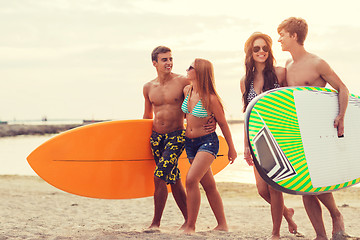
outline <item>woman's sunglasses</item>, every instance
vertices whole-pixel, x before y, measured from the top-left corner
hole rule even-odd
[[[262,47],[258,46],[254,46],[253,48],[253,52],[256,53],[260,51],[261,48],[264,52],[269,52],[269,47],[266,45]]]
[[[187,70],[187,71],[191,71],[192,69],[196,69],[192,66],[190,66]]]

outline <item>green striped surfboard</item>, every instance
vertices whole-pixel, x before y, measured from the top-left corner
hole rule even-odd
[[[271,90],[256,97],[249,105],[245,114],[245,122],[246,132],[256,168],[264,180],[274,188],[287,193],[303,195],[330,192],[354,185],[360,182],[360,97],[353,94],[349,95],[349,102],[345,118],[345,132],[343,137],[338,137],[337,130],[333,126],[334,120],[338,113],[338,96],[336,91],[327,88],[311,87],[290,87]]]

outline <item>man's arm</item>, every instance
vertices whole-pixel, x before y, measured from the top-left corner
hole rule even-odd
[[[275,67],[275,72],[278,79],[278,82],[281,87],[285,87],[287,86],[286,77],[286,68],[280,67]]]
[[[343,136],[344,134],[344,121],[345,113],[347,108],[349,95],[349,92],[346,86],[341,80],[338,76],[324,60],[321,60],[318,66],[318,69],[322,78],[331,85],[334,89],[338,91],[339,111],[338,116],[335,118],[334,123],[334,127],[338,129],[338,136]]]
[[[149,83],[147,84],[145,84],[143,88],[143,93],[145,101],[145,105],[144,110],[143,119],[152,119],[153,117],[153,107],[149,97],[149,87],[150,89]]]

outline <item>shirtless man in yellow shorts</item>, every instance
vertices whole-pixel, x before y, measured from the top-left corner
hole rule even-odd
[[[187,219],[186,194],[180,178],[180,172],[177,167],[178,159],[184,148],[185,141],[184,118],[184,114],[180,108],[184,99],[183,90],[185,86],[190,84],[186,77],[178,74],[172,73],[173,61],[171,50],[163,46],[159,46],[154,49],[152,53],[152,62],[157,72],[157,77],[153,80],[146,83],[143,88],[143,93],[145,100],[145,105],[143,119],[152,119],[154,115],[153,127],[153,132],[150,140],[155,161],[157,165],[154,174],[154,182],[155,186],[154,199],[154,218],[149,228],[159,228],[162,215],[168,196],[167,184],[170,184],[173,196],[185,220],[181,228],[186,227]],[[214,131],[215,125],[215,121],[211,124],[204,126],[209,132]]]

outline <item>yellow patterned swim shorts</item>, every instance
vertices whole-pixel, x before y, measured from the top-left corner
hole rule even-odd
[[[156,167],[153,175],[163,180],[168,184],[174,184],[180,177],[180,171],[178,168],[178,160],[180,156],[184,149],[185,141],[185,130],[179,130],[170,133],[164,134],[160,134],[154,131],[152,133],[150,140],[152,152],[156,163]]]

